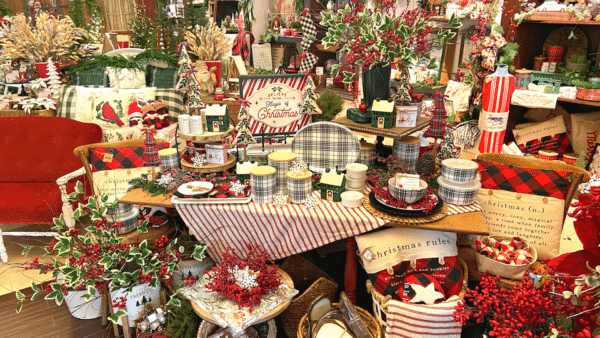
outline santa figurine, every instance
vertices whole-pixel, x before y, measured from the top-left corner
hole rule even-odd
[[[21,83],[26,83],[27,81],[27,66],[24,64],[20,64],[19,69],[19,79]]]

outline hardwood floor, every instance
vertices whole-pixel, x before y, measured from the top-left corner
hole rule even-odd
[[[23,308],[20,314],[15,313],[17,302],[14,293],[7,294],[0,297],[0,338],[111,338],[115,337],[111,326],[101,326],[101,318],[88,320],[83,320],[72,317],[66,305],[58,306],[52,301],[47,301],[40,298],[34,301],[28,301],[32,293],[32,289],[24,289],[23,293],[27,296],[27,300],[23,304]]]

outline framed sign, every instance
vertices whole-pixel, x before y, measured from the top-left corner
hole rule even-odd
[[[586,169],[590,174],[591,175],[596,175],[600,174],[600,143],[596,143],[592,152],[589,160],[587,164]]]
[[[240,98],[249,102],[248,112],[250,116],[249,122],[251,132],[254,134],[260,133],[262,127],[264,133],[280,133],[295,132],[309,123],[311,119],[310,115],[301,113],[303,101],[302,95],[306,82],[306,77],[302,74],[293,74],[289,75],[249,76],[240,76]]]
[[[261,69],[269,71],[273,71],[273,67],[271,51],[271,45],[267,43],[263,44],[252,44],[252,51],[253,67],[257,69]]]

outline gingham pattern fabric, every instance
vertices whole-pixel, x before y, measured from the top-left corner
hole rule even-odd
[[[438,191],[440,196],[444,202],[454,204],[460,205],[469,204],[477,197],[478,190],[472,190],[468,191],[455,189],[451,189],[447,187],[440,185]]]
[[[60,88],[59,99],[56,115],[59,117],[63,117],[73,119],[75,119],[76,115],[76,86],[64,86]]]
[[[435,100],[435,103],[432,117],[430,121],[429,127],[424,136],[426,137],[439,138],[443,138],[446,128],[445,116],[446,114],[445,110],[444,95]]]
[[[112,148],[97,147],[89,149],[90,155],[89,161],[93,171],[97,171],[119,169],[125,169],[145,167],[143,158],[146,145],[143,146],[120,147]],[[104,162],[106,152],[107,153],[112,154],[114,158],[109,162]],[[165,142],[156,146],[156,150],[164,149],[166,146]]]
[[[476,168],[471,169],[459,168],[450,167],[446,165],[442,162],[442,172],[443,176],[452,182],[461,183],[467,183],[472,181],[476,178],[477,170]]]
[[[218,261],[222,260],[221,253],[228,247],[232,247],[241,258],[248,254],[248,245],[261,245],[272,259],[278,259],[308,251],[339,240],[347,238],[379,228],[389,221],[375,217],[364,208],[346,208],[340,204],[319,199],[319,192],[312,193],[319,203],[314,209],[305,209],[303,205],[290,203],[281,209],[269,204],[260,204],[253,202],[245,204],[195,204],[191,202],[172,199],[177,211],[196,238],[208,244],[207,251],[212,258]]]
[[[485,161],[475,160],[479,165],[479,171],[481,175],[482,188],[489,189],[510,191],[520,193],[532,194],[540,196],[552,197],[564,200],[569,187],[569,183],[568,178],[571,172],[565,171],[558,171],[535,169],[517,167]]]
[[[398,157],[403,161],[405,165],[408,165],[408,171],[414,171],[418,162],[420,145],[419,143],[404,143],[397,141],[399,140],[394,140],[393,147],[393,155]]]
[[[176,154],[165,156],[158,155],[161,162],[160,167],[162,170],[167,169],[179,169],[180,165],[178,153],[174,153]]]
[[[292,203],[302,203],[302,201],[312,193],[312,176],[304,180],[290,179],[288,177],[287,184],[287,194],[291,199]]]
[[[156,93],[156,100],[159,100],[166,104],[169,110],[169,114],[171,121],[176,122],[178,115],[186,113],[184,102],[184,93],[176,91],[175,89],[171,89],[157,88]]]
[[[438,258],[424,259],[417,259],[415,267],[411,266],[410,261],[404,261],[392,267],[393,273],[391,276],[386,269],[374,274],[367,274],[372,283],[375,290],[384,295],[390,295],[395,299],[399,299],[404,292],[402,289],[404,278],[415,273],[419,273],[432,275],[441,285],[447,298],[448,297],[459,294],[462,288],[463,276],[462,267],[456,255],[452,257],[446,257],[442,266]]]
[[[289,170],[292,161],[283,162],[279,161],[274,161],[268,158],[268,165],[274,167],[276,170],[276,192],[281,191],[285,196],[287,193],[287,177],[286,175]]]
[[[305,73],[311,70],[317,61],[318,57],[308,51],[314,40],[316,36],[317,31],[309,13],[305,15],[300,15],[300,21],[301,27],[303,31],[303,35],[301,43],[303,50],[305,51],[302,57],[302,62],[300,66],[300,72]]]
[[[556,151],[559,155],[563,155],[565,153],[572,152],[572,148],[571,143],[565,132],[551,136],[547,136],[542,138],[538,140],[533,140],[524,144],[517,145],[520,150],[524,153],[529,154],[536,154],[540,150],[551,150]]]
[[[347,164],[356,162],[360,152],[360,144],[358,140],[350,130],[340,125],[329,122],[322,122],[309,125],[298,132],[294,138],[292,145],[292,152],[296,154],[298,159],[304,161],[309,167],[312,172],[314,168],[322,170],[326,168],[344,170]]]
[[[437,338],[441,337],[448,338],[461,338],[462,325],[453,319],[455,308],[461,300],[457,297],[452,298],[454,299],[439,304],[429,305],[421,305],[408,303],[395,300],[390,300],[387,311],[385,337],[390,338]]]
[[[158,152],[157,145],[151,130],[146,130],[146,134],[145,143],[146,148],[143,157],[144,161],[144,165],[149,166],[160,166],[160,160],[158,157]]]
[[[272,203],[274,194],[276,193],[277,185],[276,186],[277,178],[277,174],[261,176],[251,175],[252,200],[256,203],[262,204],[267,203]]]

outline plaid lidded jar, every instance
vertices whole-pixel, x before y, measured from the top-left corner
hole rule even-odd
[[[440,197],[445,203],[457,205],[469,205],[475,202],[481,185],[481,181],[475,180],[467,183],[459,184],[447,180],[444,176],[439,176],[437,180],[439,185],[439,188],[438,192]]]
[[[373,161],[375,149],[375,144],[372,144],[367,142],[363,139],[361,139],[360,144],[360,150],[359,154],[358,163],[364,164],[368,166],[369,169],[373,167]]]
[[[276,193],[277,185],[276,186],[277,178],[277,172],[275,168],[271,166],[258,166],[251,169],[250,173],[251,177],[252,200],[256,203],[264,204],[265,203],[272,203],[274,194]]]
[[[107,218],[108,224],[110,226],[115,223],[122,222],[124,226],[116,228],[116,234],[123,234],[131,232],[137,229],[139,224],[138,220],[139,212],[137,208],[132,210],[124,215],[120,216],[113,216],[109,215]]]
[[[416,171],[416,166],[418,161],[420,148],[420,139],[416,137],[410,136],[405,136],[399,139],[394,139],[393,148],[393,155],[401,159],[407,167],[406,170],[412,172]]]
[[[302,203],[311,194],[313,190],[312,183],[312,178],[313,174],[308,169],[300,171],[290,171],[286,173],[287,179],[287,194],[291,199],[292,203]]]
[[[107,215],[109,215],[115,217],[121,217],[124,215],[128,214],[133,209],[133,205],[129,204],[115,203],[120,197],[121,196],[110,196],[107,201],[106,203],[107,211]]]
[[[160,167],[162,170],[169,169],[179,169],[180,167],[179,157],[177,151],[177,149],[173,148],[166,148],[158,151],[158,156],[161,162]]]
[[[287,177],[286,175],[290,168],[292,161],[296,160],[297,155],[291,152],[278,151],[268,154],[268,165],[273,167],[277,170],[276,177],[276,181],[277,191],[281,191],[285,196],[287,193]]]

